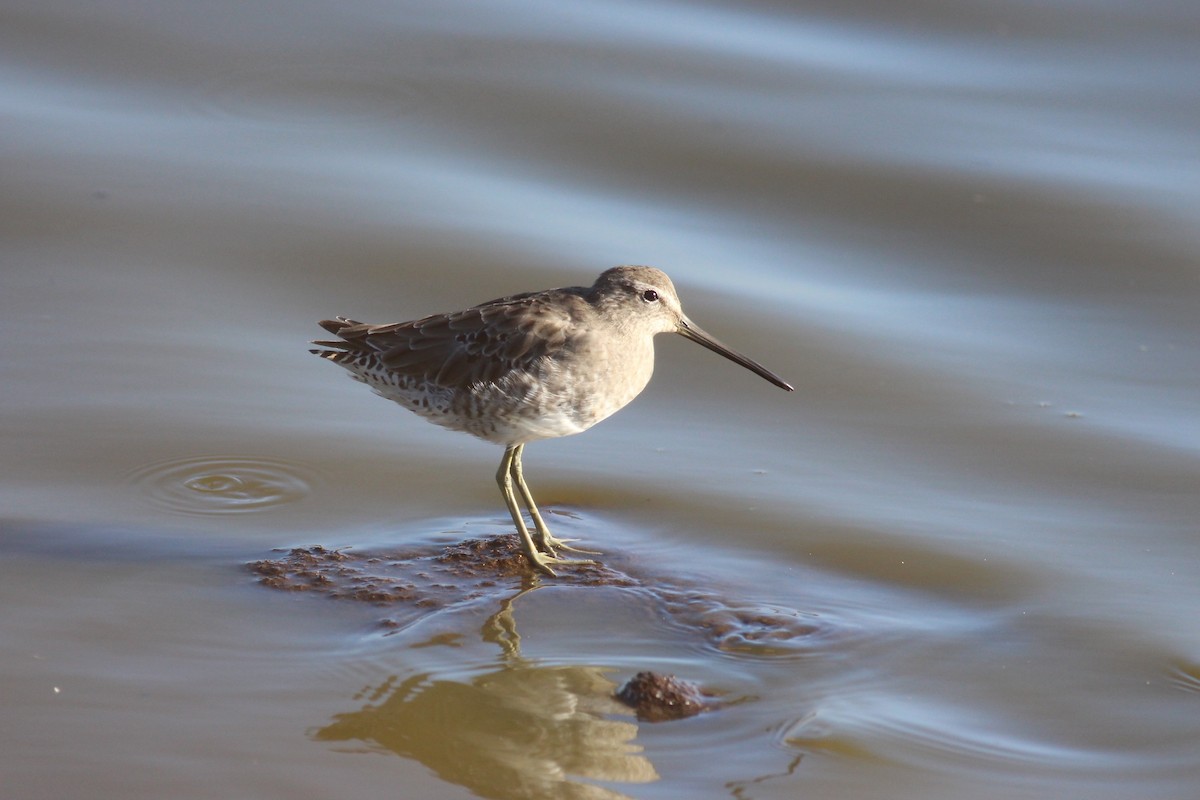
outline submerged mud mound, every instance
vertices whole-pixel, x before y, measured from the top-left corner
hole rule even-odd
[[[718,649],[767,656],[792,655],[815,648],[828,632],[815,616],[779,608],[730,601],[698,581],[645,572],[631,557],[615,553],[608,564],[597,561],[554,564],[558,577],[549,579],[532,570],[523,556],[516,533],[417,548],[390,550],[330,549],[320,545],[295,548],[246,565],[262,585],[279,591],[304,592],[387,610],[378,625],[395,632],[437,610],[475,601],[494,601],[499,609],[485,628],[485,637],[515,651],[514,599],[539,586],[619,588],[634,593],[640,602],[651,604],[658,619],[705,640]],[[686,680],[650,672],[640,672],[611,696],[632,707],[640,720],[652,722],[682,719],[719,707],[714,697]]]
[[[509,591],[515,579],[529,581],[536,577],[522,554],[516,533],[454,543],[435,550],[370,551],[353,549],[332,550],[319,545],[291,549],[280,557],[252,562],[248,567],[266,587],[287,591],[310,591],[341,600],[350,600],[383,606],[412,605],[421,608],[438,608]],[[633,579],[597,563],[556,564],[557,584],[633,586]]]
[[[629,557],[618,553],[601,561],[555,564],[558,578],[547,579],[534,572],[523,558],[516,533],[435,545],[394,550],[330,549],[320,545],[295,548],[247,565],[263,586],[282,591],[305,592],[389,609],[389,618],[380,621],[384,626],[399,627],[398,618],[419,616],[421,612],[491,597],[502,602],[516,591],[552,581],[555,586],[618,587],[634,591],[656,606],[662,618],[684,629],[695,631],[719,649],[768,655],[787,655],[810,649],[829,632],[817,616],[788,609],[734,601],[709,588],[677,576],[652,574]]]

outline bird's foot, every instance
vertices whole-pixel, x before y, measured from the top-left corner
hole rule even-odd
[[[597,551],[574,547],[567,543],[578,540],[574,539],[566,539],[564,540],[555,540],[553,547],[559,550],[586,555],[602,555],[602,551]],[[586,560],[581,563],[595,563],[591,560]]]
[[[549,566],[551,559],[547,559],[539,554],[537,557],[531,557],[527,555],[527,559],[535,571],[542,573],[550,577],[557,577],[557,573]]]
[[[551,556],[555,555],[556,551],[560,550],[587,555],[601,555],[601,552],[574,547],[569,544],[580,540],[574,538],[560,539],[551,535],[547,530],[535,536],[538,548],[541,552]]]
[[[577,566],[595,564],[595,561],[586,559],[574,559],[562,558],[555,555],[538,552],[531,553],[525,553],[526,559],[534,570],[542,573],[551,577],[557,577],[557,573],[553,570],[553,566]]]

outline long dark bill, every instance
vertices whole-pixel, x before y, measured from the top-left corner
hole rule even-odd
[[[685,318],[679,321],[677,332],[686,338],[748,369],[777,386],[788,391],[794,391],[792,386],[757,362],[736,352],[713,337]]]

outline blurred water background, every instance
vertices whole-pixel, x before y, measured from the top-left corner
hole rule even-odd
[[[1057,798],[1184,800],[1200,795],[1200,13],[1193,3],[976,0],[749,2],[104,2],[8,0],[0,12],[0,698],[0,795],[6,798],[372,797]],[[796,384],[791,396],[680,338],[660,338],[657,377],[638,402],[585,435],[530,446],[525,469],[558,534],[645,565],[735,629],[721,642],[664,615],[649,592],[555,586],[428,613],[381,634],[374,609],[263,589],[242,566],[282,548],[415,546],[508,529],[493,478],[499,449],[431,426],[375,397],[305,351],[323,316],[394,322],[536,288],[580,284],[616,263],[650,263],[670,273],[695,321]],[[649,725],[604,702],[611,688],[642,668],[674,673],[722,695],[722,708],[686,721]],[[793,623],[791,636],[740,628],[749,609]],[[519,648],[486,634],[498,613],[520,632]]]

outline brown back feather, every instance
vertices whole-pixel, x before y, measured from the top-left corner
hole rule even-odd
[[[427,380],[448,388],[498,380],[511,370],[562,350],[569,333],[588,303],[580,296],[584,290],[572,288],[510,296],[456,312],[434,315],[411,321],[382,325],[370,325],[343,318],[321,321],[323,329],[340,337],[343,341],[317,343],[353,352],[376,354],[387,369]]]

